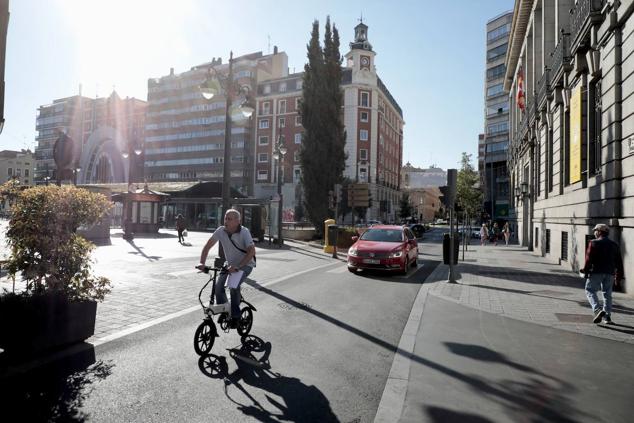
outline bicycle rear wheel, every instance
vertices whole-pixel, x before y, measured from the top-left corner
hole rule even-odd
[[[197,327],[194,338],[194,348],[197,354],[201,356],[206,355],[210,352],[212,348],[215,341],[216,333],[216,329],[214,323],[210,320],[205,320]]]

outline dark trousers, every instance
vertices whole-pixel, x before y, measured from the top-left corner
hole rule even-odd
[[[184,229],[177,229],[178,234],[178,238],[179,242],[183,242],[184,240],[183,233]]]

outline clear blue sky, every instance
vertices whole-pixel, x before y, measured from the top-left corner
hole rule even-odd
[[[338,27],[342,43],[342,54],[346,53],[360,14],[369,28],[369,40],[377,53],[376,64],[378,73],[404,111],[404,161],[420,167],[435,164],[444,168],[457,167],[462,151],[477,154],[477,136],[483,131],[485,42],[485,27],[487,20],[513,7],[513,0],[392,1],[282,0],[267,3],[255,0],[229,1],[203,0],[10,0],[10,17],[7,47],[5,114],[6,123],[0,138],[0,149],[34,148],[36,109],[54,99],[77,94],[81,82],[85,96],[108,96],[114,86],[121,97],[147,98],[147,78],[167,75],[171,66],[179,73],[219,55],[226,61],[231,48],[236,55],[259,51],[268,52],[269,41],[288,54],[290,72],[303,70],[312,20],[320,19],[322,31],[327,14]]]

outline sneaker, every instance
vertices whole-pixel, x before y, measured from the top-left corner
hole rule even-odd
[[[603,319],[603,323],[609,325],[614,325],[614,323],[611,319],[610,316],[606,315]]]
[[[597,324],[601,322],[602,318],[606,315],[606,312],[605,311],[601,309],[602,310],[597,311],[594,315],[593,323]]]

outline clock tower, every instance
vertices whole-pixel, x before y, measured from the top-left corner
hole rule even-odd
[[[355,36],[354,41],[350,43],[350,51],[345,56],[347,60],[347,67],[351,68],[355,71],[367,71],[371,73],[375,73],[374,64],[374,58],[376,54],[372,49],[372,45],[368,42],[368,26],[361,22],[355,28]]]

